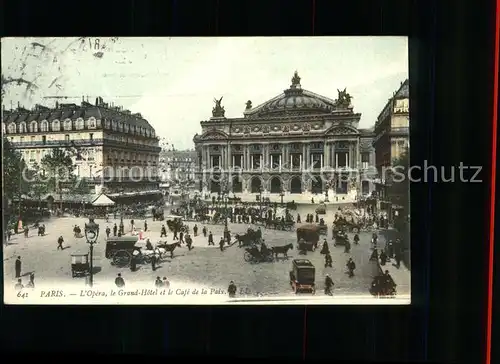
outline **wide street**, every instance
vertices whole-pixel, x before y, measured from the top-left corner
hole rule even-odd
[[[251,294],[278,295],[290,294],[289,275],[292,257],[306,257],[316,266],[317,295],[323,295],[323,283],[326,274],[330,274],[335,284],[334,294],[352,294],[367,295],[376,268],[374,262],[369,262],[371,233],[365,232],[360,234],[361,241],[359,245],[352,244],[351,254],[344,253],[344,247],[334,247],[329,226],[327,240],[332,254],[333,268],[324,268],[324,255],[319,254],[320,248],[314,252],[308,252],[307,256],[297,255],[295,231],[289,232],[262,229],[267,246],[281,246],[293,242],[294,250],[289,251],[289,260],[281,259],[275,262],[254,264],[243,261],[244,249],[235,244],[221,252],[218,245],[224,225],[206,225],[208,231],[212,231],[216,245],[208,247],[207,239],[201,235],[202,225],[198,224],[200,234],[193,238],[194,249],[189,251],[185,245],[175,250],[173,259],[164,258],[153,272],[151,265],[139,265],[136,273],[127,268],[118,268],[110,264],[109,260],[104,257],[106,226],[112,228],[114,223],[119,224],[119,220],[110,220],[109,224],[103,220],[95,219],[100,226],[99,242],[94,249],[94,279],[97,286],[101,282],[112,283],[117,273],[121,273],[126,282],[143,283],[148,287],[152,287],[157,276],[167,276],[172,285],[176,282],[199,284],[209,287],[226,289],[232,279],[239,289]],[[25,238],[22,234],[13,236],[4,250],[4,274],[6,285],[14,284],[14,262],[17,256],[21,256],[22,264],[23,283],[26,284],[30,272],[35,272],[36,284],[51,284],[64,285],[69,283],[84,286],[84,278],[71,278],[71,253],[88,253],[88,245],[85,238],[74,239],[72,229],[76,223],[84,230],[85,218],[66,218],[52,218],[44,222],[46,226],[46,235],[38,238],[36,229],[31,229],[29,237]],[[148,218],[148,231],[146,235],[154,243],[159,240],[162,222],[154,222]],[[354,278],[349,278],[346,272],[345,264],[349,257],[353,258],[357,267]],[[245,232],[249,226],[244,224],[228,224],[232,234]],[[303,221],[307,212],[313,212],[315,206],[302,205],[299,209]],[[330,225],[333,220],[334,208],[330,207],[324,220]],[[57,239],[61,234],[64,239],[64,251],[57,250]],[[144,221],[136,221],[137,229],[142,228]],[[129,230],[130,220],[125,220],[125,231]],[[168,231],[167,242],[172,242],[172,233]],[[188,222],[191,232],[195,222]]]

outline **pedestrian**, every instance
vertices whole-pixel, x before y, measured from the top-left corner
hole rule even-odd
[[[349,259],[346,265],[348,270],[348,274],[350,278],[354,276],[354,271],[356,267],[355,262],[351,259],[353,258],[349,258]]]
[[[156,254],[153,254],[151,258],[151,261],[152,271],[155,271],[156,270],[156,266],[157,260]]]
[[[24,287],[22,283],[22,279],[18,279],[17,284],[15,286],[16,291],[21,291]]]
[[[105,230],[107,238],[109,239],[110,234],[111,232],[111,228],[110,230],[109,226],[107,226],[106,231]]]
[[[166,225],[162,225],[161,230],[160,238],[163,237],[167,237],[167,232],[165,226]]]
[[[224,251],[224,244],[225,242],[223,237],[222,236],[219,242],[220,250],[221,252]]]
[[[193,228],[194,237],[196,237],[198,232],[198,228],[196,223],[195,226]]]
[[[156,288],[161,288],[163,287],[163,283],[159,275],[158,277],[157,275],[155,283]]]
[[[113,236],[116,237],[117,235],[118,228],[116,224],[116,222],[113,227]]]
[[[133,272],[135,272],[137,268],[136,256],[135,258],[134,254],[131,259],[130,266],[130,270]]]
[[[184,243],[184,232],[182,231],[180,231],[179,237],[179,241],[180,243]],[[175,239],[175,236],[174,237]]]
[[[57,244],[58,242],[57,250],[64,250],[63,246],[62,245],[64,241],[63,237],[61,235],[58,239]]]
[[[185,238],[186,244],[189,250],[189,251],[193,249],[192,244],[192,239],[189,234],[186,234]]]
[[[400,264],[402,259],[402,254],[400,250],[398,251],[396,251],[395,255],[395,259],[396,263],[395,265],[398,269],[400,268]]]
[[[121,273],[118,273],[117,277],[115,279],[115,285],[119,288],[123,288],[125,286],[125,282],[123,278],[121,277]]]
[[[208,237],[208,243],[209,247],[211,245],[216,245],[214,244],[213,235],[211,231],[210,230]]]
[[[163,287],[168,288],[170,287],[170,283],[167,279],[167,277],[163,277]]]
[[[22,257],[18,256],[15,262],[15,278],[20,278],[21,276],[21,268],[22,264],[21,262],[21,258]]]
[[[330,252],[327,252],[325,255],[325,268],[330,267],[332,267],[332,258]]]
[[[382,251],[379,258],[380,258],[380,264],[381,266],[385,266],[386,262],[387,262],[387,258],[388,258],[384,250],[382,250]]]
[[[229,297],[234,298],[236,294],[237,288],[235,284],[234,285],[234,281],[230,281],[229,288],[228,286],[228,291]]]
[[[31,288],[35,288],[35,284],[34,279],[35,281],[35,276],[34,272],[31,272],[29,277],[29,281],[28,285],[29,284]]]
[[[331,295],[333,294],[332,290],[334,286],[334,283],[328,273],[325,278],[324,291],[325,294],[327,295]]]
[[[203,226],[202,232],[204,237],[207,237],[207,230],[205,226]]]
[[[144,222],[144,232],[147,232],[148,226],[146,219]]]

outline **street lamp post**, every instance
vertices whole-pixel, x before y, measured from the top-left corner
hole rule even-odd
[[[90,263],[90,273],[89,286],[92,287],[93,285],[93,247],[96,242],[97,244],[97,241],[99,233],[99,226],[98,224],[94,222],[94,218],[89,218],[89,223],[85,223],[85,235],[88,245],[89,243],[90,249],[90,258],[89,256]]]
[[[229,231],[228,230],[228,224],[227,222],[228,218],[227,214],[228,206],[228,194],[227,183],[224,179],[222,186],[221,197],[223,199],[224,205],[224,238],[229,244],[230,240],[228,236]]]
[[[326,187],[325,190],[325,202],[329,202],[328,191],[330,187],[330,185],[328,182],[325,187]]]
[[[259,218],[262,218],[262,195],[263,189],[261,185],[259,188],[259,209],[260,213]]]
[[[280,195],[279,193],[281,200],[281,207],[283,207],[283,202],[284,192],[282,188],[280,191]]]

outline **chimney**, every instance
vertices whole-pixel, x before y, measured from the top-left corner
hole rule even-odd
[[[85,100],[83,94],[82,96],[82,104]]]
[[[59,108],[59,104],[57,100],[56,102],[55,107],[57,110]]]
[[[97,101],[99,101],[98,98],[99,97],[96,97],[95,102],[95,106],[98,106],[99,104],[99,102]]]

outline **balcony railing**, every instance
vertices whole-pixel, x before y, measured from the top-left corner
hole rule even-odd
[[[75,140],[57,140],[35,141],[30,141],[12,142],[15,146],[24,147],[30,147],[53,146],[58,146],[81,145],[102,145],[104,139],[77,139]]]
[[[22,147],[31,147],[54,146],[68,146],[72,145],[83,146],[96,146],[105,144],[110,146],[125,147],[123,146],[154,152],[161,152],[161,147],[140,144],[140,143],[127,142],[123,142],[105,138],[103,139],[83,139],[63,140],[29,141],[12,142],[15,146]]]

